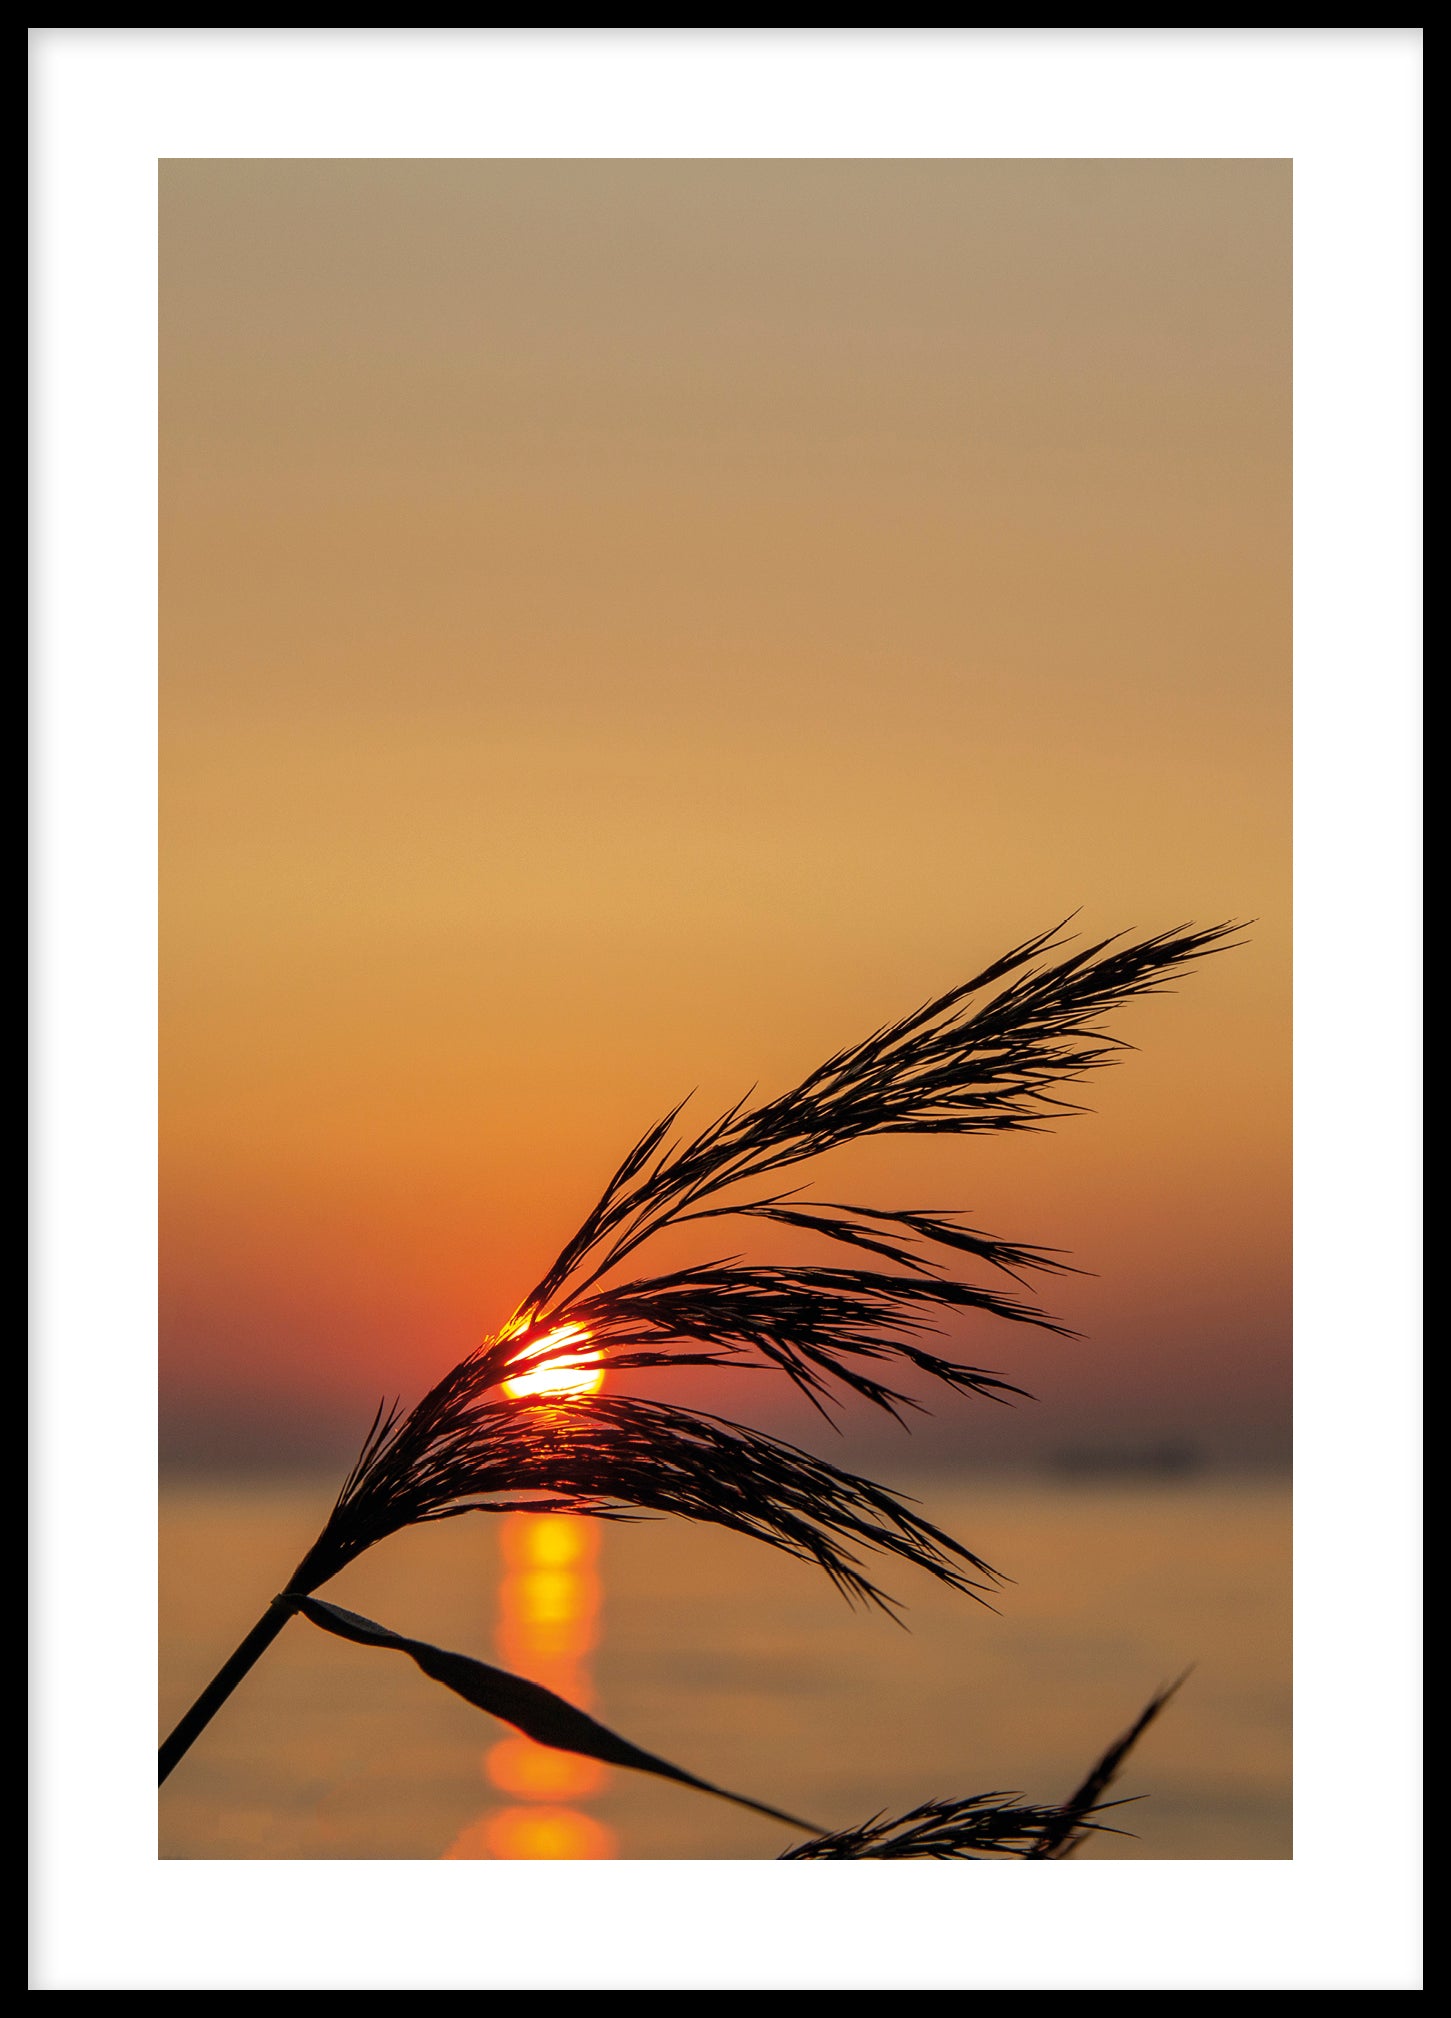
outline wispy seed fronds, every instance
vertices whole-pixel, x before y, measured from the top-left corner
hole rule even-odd
[[[1109,1011],[1163,987],[1174,972],[1230,944],[1236,925],[1164,932],[1125,947],[1103,941],[1061,959],[1058,930],[1033,937],[965,983],[829,1059],[790,1092],[751,1108],[743,1100],[681,1144],[670,1139],[679,1107],[648,1131],[622,1161],[596,1205],[512,1321],[455,1367],[409,1415],[381,1410],[327,1528],[293,1582],[306,1590],[383,1535],[418,1521],[514,1504],[500,1495],[533,1492],[536,1506],[623,1517],[631,1508],[717,1522],[820,1565],[849,1596],[886,1603],[858,1565],[854,1545],[889,1553],[980,1596],[988,1567],[874,1486],[740,1425],[657,1403],[552,1396],[539,1407],[495,1397],[514,1374],[582,1363],[625,1371],[691,1366],[774,1368],[823,1413],[846,1393],[894,1414],[922,1405],[894,1384],[899,1368],[994,1401],[1025,1393],[997,1373],[929,1349],[922,1336],[969,1312],[1072,1336],[1034,1304],[996,1284],[955,1280],[942,1257],[966,1256],[1012,1279],[1066,1268],[1052,1250],[992,1237],[944,1212],[800,1201],[797,1191],[776,1189],[742,1200],[723,1195],[855,1140],[878,1135],[1032,1129],[1070,1108],[1061,1091],[1124,1047],[1100,1027]],[[665,1228],[729,1217],[790,1227],[893,1266],[754,1265],[733,1257],[630,1280],[608,1280],[627,1256]]]
[[[1094,1818],[1126,1802],[1102,1799],[1133,1747],[1183,1683],[1183,1676],[1154,1696],[1132,1726],[1111,1745],[1068,1800],[1054,1807],[1021,1806],[1017,1794],[993,1793],[926,1803],[890,1821],[880,1814],[860,1826],[817,1837],[783,1852],[783,1859],[911,1858],[1066,1857],[1097,1832],[1126,1833]]]
[[[1034,1129],[1075,1108],[1061,1093],[1126,1047],[1102,1029],[1100,1020],[1133,999],[1161,990],[1173,973],[1230,944],[1238,925],[1224,924],[1205,929],[1177,928],[1122,947],[1105,939],[1057,961],[1047,959],[1066,945],[1059,926],[1026,941],[966,982],[828,1059],[791,1091],[750,1109],[742,1100],[682,1143],[669,1140],[683,1102],[645,1133],[622,1161],[589,1214],[520,1309],[521,1317],[543,1326],[558,1322],[561,1303],[591,1287],[651,1235],[694,1216],[724,1190],[817,1157],[846,1143],[874,1136]],[[779,1208],[779,1198],[747,1205],[759,1217]],[[942,1233],[921,1225],[904,1229],[935,1241]],[[873,1216],[849,1206],[835,1210],[859,1218]]]
[[[1028,1857],[1043,1854],[1040,1845],[1055,1838],[1066,1819],[1071,1828],[1100,1828],[1104,1826],[1058,1808],[1019,1805],[1020,1795],[991,1792],[961,1799],[928,1802],[892,1820],[880,1815],[857,1827],[821,1836],[782,1852],[782,1860],[821,1859],[885,1859],[908,1858],[979,1860],[994,1857]]]
[[[383,1536],[419,1522],[519,1507],[617,1518],[645,1514],[673,1515],[723,1526],[820,1567],[849,1599],[894,1610],[861,1566],[864,1551],[908,1562],[979,1601],[1004,1579],[979,1557],[917,1514],[898,1495],[776,1439],[724,1419],[641,1399],[607,1396],[478,1403],[462,1383],[446,1395],[437,1391],[413,1415],[382,1424],[314,1549],[294,1575],[290,1588],[308,1592]]]

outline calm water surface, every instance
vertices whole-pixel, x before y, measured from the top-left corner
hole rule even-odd
[[[1041,1802],[1064,1797],[1159,1685],[1194,1663],[1189,1683],[1136,1750],[1117,1792],[1150,1796],[1119,1816],[1133,1837],[1100,1837],[1084,1856],[1156,1859],[1280,1859],[1290,1857],[1290,1495],[1287,1481],[1251,1476],[1177,1482],[1064,1482],[1027,1476],[982,1478],[972,1487],[908,1480],[930,1517],[1013,1577],[996,1615],[903,1566],[884,1564],[879,1578],[905,1605],[906,1632],[879,1615],[853,1612],[820,1575],[747,1540],[673,1520],[620,1525],[530,1517],[464,1518],[397,1535],[352,1565],[319,1594],[401,1631],[537,1676],[637,1743],[692,1772],[833,1828],[939,1797],[1009,1789]],[[789,1830],[700,1794],[535,1747],[447,1694],[402,1656],[349,1645],[293,1620],[161,1791],[160,1855],[182,1859],[773,1858],[793,1839]],[[279,1588],[325,1518],[337,1481],[169,1486],[162,1497],[161,1729],[168,1730]]]

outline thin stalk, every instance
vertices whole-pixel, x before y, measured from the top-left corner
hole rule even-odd
[[[292,1614],[287,1606],[274,1602],[182,1718],[159,1749],[159,1784],[163,1782],[234,1689],[280,1632]]]

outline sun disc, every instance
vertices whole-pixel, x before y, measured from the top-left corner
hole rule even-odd
[[[541,1366],[534,1366],[503,1382],[503,1393],[511,1399],[538,1396],[577,1398],[597,1392],[603,1384],[604,1370],[598,1351],[571,1350],[568,1355]],[[582,1326],[572,1324],[559,1327],[530,1343],[516,1358],[528,1364],[547,1352],[557,1352],[561,1346],[574,1347],[588,1338],[590,1333]]]

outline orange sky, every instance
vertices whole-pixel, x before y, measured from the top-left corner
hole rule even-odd
[[[1045,1137],[876,1143],[842,1160],[878,1203],[970,1208],[993,1231],[1070,1248],[1094,1278],[1054,1287],[1053,1309],[1091,1335],[1075,1346],[985,1325],[963,1342],[1042,1397],[1017,1420],[947,1399],[941,1413],[983,1447],[1182,1431],[1226,1447],[1272,1448],[1289,1421],[1290,169],[1280,161],[214,161],[162,164],[162,1406],[173,1455],[362,1431],[380,1389],[414,1396],[513,1308],[644,1124],[696,1084],[707,1104],[770,1091],[1078,905],[1093,932],[1253,916],[1252,941],[1114,1026],[1143,1047],[1088,1095],[1099,1111]],[[799,1412],[745,1376],[711,1399],[794,1431]]]

